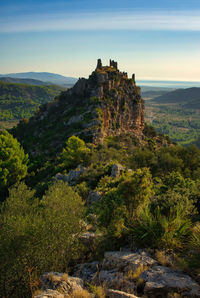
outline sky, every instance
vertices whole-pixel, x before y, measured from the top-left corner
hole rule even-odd
[[[98,58],[102,59],[103,65],[107,65],[110,58],[118,61],[119,69],[128,72],[129,76],[134,72],[137,79],[156,80],[200,81],[200,0],[137,0],[64,0],[0,0],[0,74],[31,71],[51,72],[74,77],[87,77],[94,69]]]

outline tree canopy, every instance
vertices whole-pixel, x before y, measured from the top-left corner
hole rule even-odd
[[[2,131],[1,133],[0,131],[0,191],[1,191],[7,187],[8,187],[17,182],[26,176],[27,172],[28,155],[24,153],[24,151],[19,142],[10,134],[6,131]]]

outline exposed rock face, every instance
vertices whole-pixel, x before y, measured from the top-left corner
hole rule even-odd
[[[83,290],[83,281],[79,278],[67,276],[67,274],[60,273],[56,272],[47,272],[49,273],[45,273],[40,277],[41,283],[41,289],[44,292],[34,297],[35,298],[47,298],[45,297],[60,298],[71,297],[71,294],[75,291],[79,290]]]
[[[105,271],[105,269],[109,270],[111,269],[118,268],[118,270],[121,270],[127,272],[130,270],[136,270],[138,267],[143,266],[148,266],[150,267],[157,264],[157,262],[153,259],[144,251],[139,252],[121,251],[123,252],[117,251],[110,251],[112,252],[107,252],[104,254],[104,258],[103,262],[102,267]]]
[[[200,286],[193,280],[187,275],[183,274],[182,272],[173,270],[167,267],[160,266],[156,266],[142,273],[141,278],[146,282],[144,290],[144,293],[148,295],[148,297],[158,297],[162,295],[166,294],[171,291],[178,293],[183,297],[200,297]]]
[[[131,79],[128,78],[127,73],[118,71],[117,62],[110,60],[110,66],[102,66],[101,60],[98,60],[97,68],[90,76],[88,80],[83,79],[79,79],[75,86],[70,90],[71,94],[78,94],[82,96],[87,100],[90,99],[96,102],[100,114],[99,117],[101,121],[101,125],[100,126],[93,135],[93,141],[97,142],[107,136],[116,135],[123,133],[133,133],[137,135],[141,135],[144,125],[144,103],[140,95],[140,88],[135,85],[135,75],[133,75]]]
[[[85,140],[96,143],[100,142],[107,136],[114,136],[123,133],[133,134],[139,137],[142,136],[142,132],[144,127],[144,102],[140,95],[140,88],[135,85],[135,76],[129,79],[127,73],[118,71],[117,62],[110,60],[110,66],[103,66],[99,58],[97,66],[88,79],[80,78],[73,88],[63,92],[55,100],[55,101],[41,107],[39,111],[26,123],[21,121],[16,130],[15,135],[21,142],[30,155],[35,157],[45,151],[47,155],[61,150],[68,137],[72,135],[76,135]],[[30,149],[29,138],[32,134],[32,141],[31,152]],[[43,151],[41,152],[40,145],[42,144]],[[52,133],[49,136],[47,130]]]
[[[180,271],[174,270],[168,267],[159,266],[157,261],[150,256],[145,250],[137,250],[134,252],[127,250],[124,251],[112,251],[104,253],[104,258],[101,263],[95,262],[77,265],[75,269],[75,275],[83,279],[85,283],[98,284],[104,284],[107,290],[106,293],[108,297],[120,297],[118,298],[132,297],[139,292],[141,297],[155,298],[178,297],[200,297],[200,287],[196,281],[195,281],[189,276]]]
[[[127,73],[118,71],[117,62],[110,60],[110,66],[102,66],[100,58],[98,61],[96,70],[91,74],[88,80],[81,78],[70,91],[71,96],[74,94],[82,96],[87,100],[90,99],[96,102],[101,114],[99,116],[101,120],[101,129],[97,130],[93,137],[93,141],[96,142],[103,139],[105,136],[121,134],[123,132],[128,133],[141,134],[144,127],[144,103],[140,95],[140,88],[135,85],[135,75],[130,79],[128,78]]]

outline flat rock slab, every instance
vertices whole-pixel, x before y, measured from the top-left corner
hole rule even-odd
[[[186,275],[179,271],[176,271],[170,268],[162,266],[156,266],[146,271],[141,274],[141,278],[146,282],[144,289],[144,293],[150,297],[158,297],[160,294],[162,298],[165,293],[174,292],[179,293],[183,297],[200,297],[200,287],[190,276]]]
[[[101,270],[103,271],[100,271],[98,276],[97,277],[97,281],[95,282],[99,282],[99,283],[104,285],[107,289],[108,288],[114,289],[134,294],[136,290],[136,287],[133,281],[129,281],[126,277],[122,272],[118,272],[114,270],[112,271],[107,271]]]
[[[134,252],[125,251],[119,252],[121,251],[110,251],[112,252],[107,252],[104,254],[104,258],[103,262],[102,267],[105,270],[109,270],[116,269],[119,271],[124,271],[135,270],[140,266],[147,266],[151,267],[157,265],[157,261],[153,259],[144,251],[134,253]]]

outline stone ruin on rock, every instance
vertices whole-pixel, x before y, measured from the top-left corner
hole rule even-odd
[[[91,124],[85,129],[84,133],[87,135],[88,131],[92,136],[92,140],[96,143],[103,140],[103,137],[119,135],[122,133],[131,133],[141,137],[144,126],[144,102],[141,97],[140,93],[140,89],[135,82],[135,74],[133,74],[131,78],[128,78],[128,73],[119,71],[117,62],[110,59],[110,63],[109,66],[103,66],[101,59],[98,59],[96,68],[89,77],[88,79],[80,78],[74,87],[70,90],[70,94],[82,98],[82,102],[88,102],[91,98],[96,104],[96,108],[93,108],[94,111],[98,107],[99,114],[96,119],[92,119]],[[93,123],[95,127],[91,129]]]

